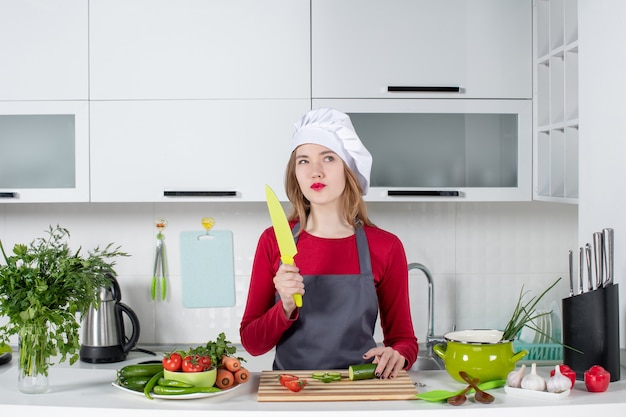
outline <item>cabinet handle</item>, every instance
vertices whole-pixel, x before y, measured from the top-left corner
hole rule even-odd
[[[456,92],[460,92],[460,87],[456,86],[387,86],[388,92]]]
[[[18,196],[19,195],[15,192],[0,192],[0,198],[17,198]]]
[[[237,191],[164,191],[164,196],[167,197],[229,197],[233,197],[237,195]]]
[[[434,190],[430,191],[420,190],[389,190],[387,195],[391,197],[398,196],[416,196],[420,197],[424,196],[447,197],[457,197],[461,194],[457,191],[442,191]]]

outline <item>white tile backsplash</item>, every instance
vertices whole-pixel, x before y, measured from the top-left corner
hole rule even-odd
[[[222,330],[232,342],[239,342],[239,323],[245,307],[250,273],[258,236],[270,223],[265,203],[158,203],[85,204],[0,204],[0,238],[7,250],[17,243],[29,243],[51,225],[58,224],[70,230],[72,246],[86,250],[113,242],[132,256],[118,259],[116,266],[124,302],[136,312],[141,324],[140,344],[195,344],[214,339]],[[536,202],[514,203],[445,203],[369,203],[370,216],[377,225],[399,235],[405,246],[408,262],[421,262],[433,273],[435,284],[435,334],[442,334],[455,328],[501,328],[507,322],[522,285],[533,291],[541,291],[561,275],[561,285],[550,293],[546,303],[567,296],[567,251],[577,245],[577,206]],[[236,307],[186,309],[182,306],[178,236],[181,231],[203,230],[200,221],[205,215],[216,219],[215,229],[233,230],[236,280]],[[169,267],[169,294],[166,301],[153,302],[149,295],[156,237],[155,218],[167,218],[168,226],[164,231]],[[427,282],[421,271],[411,271],[410,280],[414,324],[417,337],[423,341],[427,332]]]

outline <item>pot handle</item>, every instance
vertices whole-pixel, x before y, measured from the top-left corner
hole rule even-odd
[[[516,363],[516,362],[524,357],[528,354],[528,351],[526,350],[522,350],[518,352],[511,357],[511,361],[512,363]]]
[[[440,343],[442,344],[437,344],[433,346],[433,351],[441,358],[445,360],[445,357],[447,348],[447,344],[446,344]]]
[[[117,311],[118,309],[120,324],[118,327],[119,333],[119,339],[122,343],[122,348],[125,353],[130,351],[136,344],[138,340],[140,333],[140,328],[139,321],[137,316],[132,309],[126,305],[122,303],[118,302],[116,306]],[[130,320],[132,325],[132,334],[128,340],[126,340],[125,330],[123,324],[123,318],[122,313],[126,314]]]

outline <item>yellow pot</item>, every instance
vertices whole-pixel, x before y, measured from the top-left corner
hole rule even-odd
[[[465,383],[459,375],[459,371],[465,371],[470,377],[477,378],[482,382],[507,378],[508,373],[515,369],[517,362],[529,353],[525,349],[514,353],[513,346],[513,341],[501,341],[502,332],[495,330],[465,330],[444,334],[446,343],[436,345],[432,348],[436,354],[443,359],[447,371],[453,379]]]

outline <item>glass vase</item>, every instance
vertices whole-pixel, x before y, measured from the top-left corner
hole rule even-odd
[[[48,374],[49,355],[46,350],[48,339],[48,329],[47,325],[34,325],[21,328],[19,332],[19,348],[18,371],[18,388],[20,392],[30,394],[37,394],[47,392],[49,387]]]

